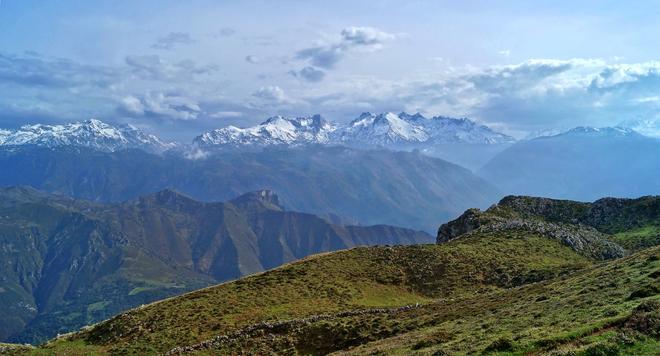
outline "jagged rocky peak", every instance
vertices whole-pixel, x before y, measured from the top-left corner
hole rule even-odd
[[[392,112],[376,113],[364,112],[347,124],[332,123],[319,115],[291,118],[280,116],[274,116],[255,126],[243,128],[229,126],[199,135],[194,142],[199,146],[235,147],[279,145],[294,146],[321,144],[395,148],[444,143],[493,144],[514,142],[513,138],[467,119],[456,119],[439,116],[428,119],[420,113],[410,114],[403,112],[396,114]]]
[[[422,143],[429,140],[429,135],[425,132],[424,128],[395,114],[390,112],[386,112],[377,115],[369,113],[364,113],[354,120],[341,130],[338,136],[339,141],[350,144],[381,146],[403,143]]]
[[[148,134],[133,126],[129,125],[114,126],[96,119],[91,119],[83,121],[56,125],[35,124],[31,125],[25,125],[16,130],[0,130],[0,145],[14,146],[31,145],[48,147],[67,146],[86,147],[101,151],[112,152],[124,149],[139,148],[155,152],[161,152],[174,147],[174,143],[166,143],[154,135]]]
[[[277,194],[273,191],[268,189],[263,189],[255,191],[246,193],[232,200],[231,203],[238,206],[244,206],[257,204],[265,207],[270,209],[279,210],[283,210],[283,208],[280,204],[279,198]]]
[[[172,209],[189,209],[201,205],[201,203],[186,195],[176,190],[169,188],[163,190],[141,197],[132,202],[128,202],[129,205],[136,204],[140,204],[150,206],[157,206],[166,207]]]

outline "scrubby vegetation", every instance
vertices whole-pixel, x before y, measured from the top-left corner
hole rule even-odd
[[[320,314],[377,308],[391,308],[406,305],[432,305],[442,299],[455,304],[457,300],[504,291],[518,286],[553,278],[590,266],[594,262],[555,241],[522,233],[505,236],[496,235],[471,238],[448,244],[412,246],[361,248],[313,257],[264,273],[160,302],[121,315],[65,340],[56,341],[47,346],[56,348],[75,340],[98,346],[99,350],[117,352],[164,352],[178,346],[192,345],[222,334],[231,333],[259,322],[296,319]],[[357,327],[348,323],[345,327],[351,330]],[[322,333],[323,326],[319,324],[317,333]],[[302,345],[303,349],[317,346]]]

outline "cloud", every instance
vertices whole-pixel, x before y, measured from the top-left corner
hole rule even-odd
[[[208,36],[215,39],[232,36],[236,34],[236,30],[232,28],[228,27],[224,27],[218,31],[207,35]]]
[[[121,99],[120,108],[126,113],[132,116],[144,116],[151,117],[174,120],[181,120],[185,121],[197,119],[202,110],[196,100],[187,97],[174,94],[168,94],[160,92],[151,92],[139,98],[135,96],[128,96]]]
[[[328,75],[328,69],[304,63],[290,74],[304,81],[323,85],[302,85],[300,81],[268,76],[279,85],[264,86],[253,92],[254,83],[237,81],[225,77],[217,66],[197,63],[190,60],[170,61],[155,55],[127,56],[124,62],[114,66],[89,65],[68,59],[48,57],[34,53],[8,54],[0,52],[0,121],[4,126],[37,121],[51,123],[97,117],[107,120],[130,120],[170,132],[172,136],[199,133],[203,129],[217,127],[219,117],[238,125],[277,113],[296,115],[319,112],[332,118],[349,119],[362,111],[419,111],[427,115],[445,115],[472,118],[514,134],[556,128],[563,129],[581,125],[604,126],[633,122],[639,130],[657,135],[660,112],[660,62],[625,63],[594,59],[536,59],[514,64],[479,67],[450,67],[445,71],[428,71],[422,76],[401,76],[388,79],[345,73],[339,78]],[[340,39],[351,46],[370,47],[389,38],[349,31]]]
[[[325,76],[325,72],[310,66],[308,66],[298,71],[290,71],[290,74],[294,76],[294,77],[298,77],[310,82],[318,82],[322,81]]]
[[[115,69],[99,66],[85,65],[66,59],[44,57],[34,53],[23,55],[12,55],[0,53],[0,83],[11,83],[31,87],[35,86],[42,87],[66,87],[85,86],[106,87],[115,82],[119,72]]]
[[[219,31],[220,35],[225,36],[225,37],[234,35],[236,32],[234,29],[227,27],[223,28]]]
[[[155,43],[151,47],[155,49],[164,50],[170,50],[174,49],[177,45],[184,45],[194,43],[194,40],[189,33],[181,32],[172,32],[163,37],[159,37]]]
[[[284,91],[278,86],[266,86],[262,87],[252,94],[255,97],[263,100],[269,102],[282,103],[287,101]]]
[[[380,50],[385,42],[396,39],[396,35],[387,33],[371,27],[349,27],[342,30],[340,38],[338,41],[323,45],[303,49],[297,52],[296,58],[309,61],[314,66],[326,69],[330,69],[335,67],[337,63],[350,53],[358,51],[371,52]]]
[[[350,43],[356,46],[361,46],[380,47],[386,41],[395,39],[397,35],[390,34],[371,27],[349,27],[342,30],[341,34],[342,38],[345,43]]]
[[[307,95],[303,100],[308,106],[331,117],[352,118],[359,110],[378,111],[419,111],[427,115],[445,115],[459,117],[469,117],[519,136],[527,132],[556,128],[564,129],[582,125],[593,126],[612,126],[627,120],[645,120],[643,124],[636,125],[641,130],[648,133],[654,132],[660,117],[660,76],[660,62],[653,62],[630,64],[611,64],[599,59],[579,59],[563,60],[541,59],[510,65],[477,68],[473,67],[455,68],[433,77],[387,80],[361,76],[346,77],[332,83],[333,90],[319,90]]]
[[[245,57],[245,61],[249,63],[255,64],[260,62],[260,60],[257,56],[253,55],[249,55]]]
[[[518,92],[525,91],[529,92],[535,86],[547,78],[554,76],[571,69],[574,63],[565,61],[543,60],[531,60],[517,65],[498,66],[485,69],[475,74],[463,76],[461,79],[473,84],[479,90],[495,94],[502,94],[502,90],[508,93],[514,91]]]
[[[208,117],[216,119],[227,118],[238,118],[243,116],[245,115],[241,112],[235,111],[219,111],[208,115]]]
[[[143,115],[145,112],[145,106],[140,99],[134,96],[126,96],[121,99],[121,107],[128,113],[138,115]]]
[[[190,60],[185,60],[173,63],[167,62],[163,60],[157,55],[133,55],[125,57],[125,63],[132,74],[143,79],[154,80],[163,80],[182,79],[189,78],[196,75],[202,75],[209,74],[218,70],[218,66],[214,65],[199,66]]]

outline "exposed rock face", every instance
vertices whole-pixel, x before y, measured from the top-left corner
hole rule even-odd
[[[280,203],[278,195],[271,190],[259,190],[253,192],[247,193],[237,198],[232,201],[233,204],[242,207],[247,207],[255,205],[262,205],[270,209],[275,210],[284,210]]]
[[[437,243],[447,242],[459,236],[473,231],[479,228],[484,222],[482,218],[483,215],[480,209],[473,208],[467,210],[458,218],[450,222],[443,224],[439,229],[437,239]]]
[[[583,225],[573,225],[559,224],[530,220],[504,220],[484,225],[477,230],[480,232],[500,232],[518,230],[526,231],[555,239],[568,246],[580,254],[601,260],[618,258],[624,256],[624,249],[611,241],[606,240],[606,236],[591,227]]]
[[[622,257],[625,253],[623,248],[608,240],[608,234],[642,225],[649,221],[657,221],[660,216],[660,197],[644,197],[637,199],[626,199],[606,198],[590,203],[521,196],[508,196],[484,212],[477,209],[469,209],[458,218],[441,226],[438,231],[437,243],[442,243],[479,233],[490,233],[522,230],[556,239],[581,254],[597,259],[609,259]]]

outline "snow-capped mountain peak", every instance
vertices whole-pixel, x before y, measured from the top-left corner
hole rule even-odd
[[[337,144],[354,146],[398,148],[406,148],[443,143],[493,144],[514,142],[513,138],[467,119],[457,119],[442,117],[425,118],[421,113],[409,114],[404,112],[397,114],[390,112],[376,114],[365,111],[355,119],[344,125],[330,123],[319,115],[305,117],[289,118],[281,116],[274,116],[255,126],[244,128],[229,126],[206,133],[197,137],[194,142],[199,146],[225,146],[233,147],[278,145],[297,146],[311,144]]]
[[[49,125],[41,124],[25,125],[16,130],[0,130],[0,145],[12,146],[31,145],[48,147],[69,146],[86,147],[102,151],[111,152],[131,148],[140,148],[152,151],[161,152],[174,146],[170,143],[165,143],[155,136],[144,132],[130,125],[113,126],[96,119],[90,119],[85,121],[56,125]]]
[[[643,120],[631,120],[620,123],[617,127],[631,129],[645,136],[657,138],[660,138],[660,120],[656,119],[647,119]]]
[[[289,118],[281,116],[270,117],[259,125],[245,128],[240,128],[233,126],[229,126],[209,132],[203,134],[195,138],[194,143],[200,146],[251,146],[284,145],[296,146],[305,144],[326,143],[330,142],[330,135],[337,128],[319,115],[305,117]]]
[[[485,144],[510,143],[514,141],[512,137],[496,132],[486,126],[478,124],[468,119],[456,119],[439,116],[428,118],[419,113],[411,114],[403,112],[397,115],[393,113],[384,113],[379,115],[364,113],[350,123],[341,136],[343,142],[356,142],[364,144],[381,146],[391,144],[401,144],[414,145],[422,143],[427,144],[454,143]]]
[[[429,137],[422,127],[420,127],[394,113],[388,112],[376,115],[369,113],[364,113],[350,123],[344,128],[339,136],[339,141],[347,143],[362,143],[379,146],[400,143],[419,143],[427,141]]]
[[[601,128],[581,126],[580,127],[576,127],[556,136],[578,136],[601,137],[627,137],[642,136],[634,130],[629,128],[617,127],[599,127]]]

